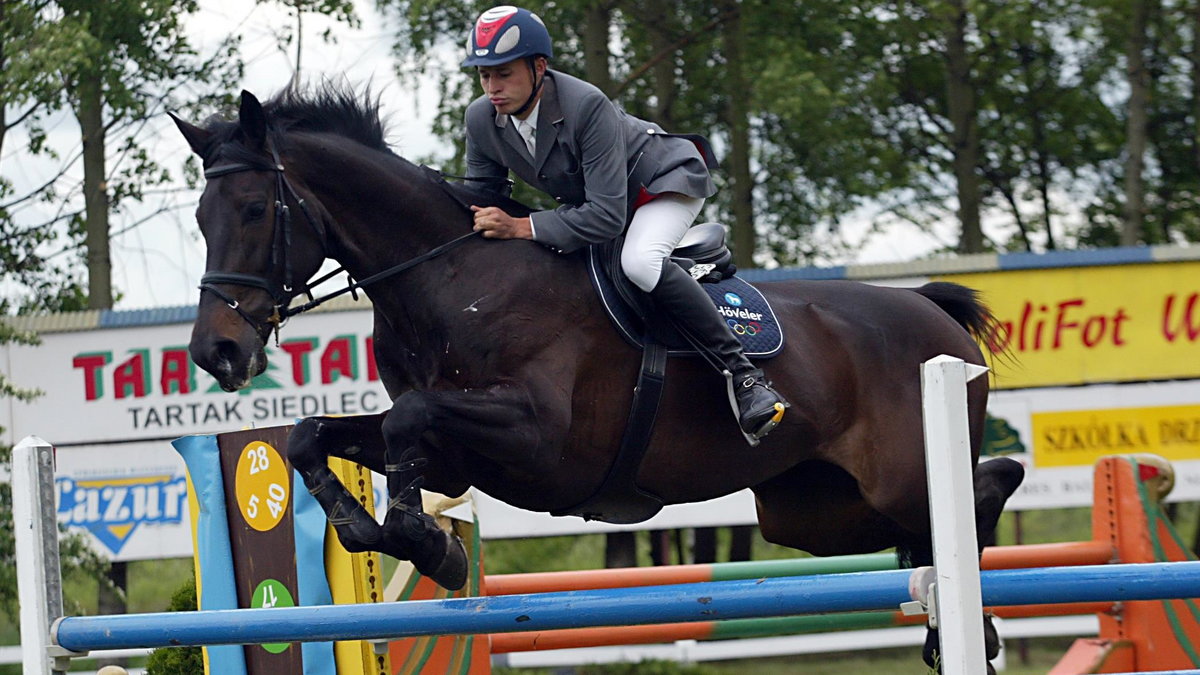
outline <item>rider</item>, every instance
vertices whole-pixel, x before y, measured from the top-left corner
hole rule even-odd
[[[512,217],[498,207],[474,207],[474,228],[490,238],[534,240],[561,254],[626,234],[620,261],[623,273],[704,348],[718,357],[732,375],[741,428],[748,434],[759,438],[774,427],[787,404],[745,356],[740,343],[698,283],[678,265],[669,262],[669,256],[715,190],[702,156],[692,141],[663,135],[661,127],[623,113],[595,85],[547,68],[552,52],[550,35],[539,17],[526,9],[500,5],[481,14],[467,40],[468,55],[462,67],[476,67],[484,94],[469,105],[466,115],[468,176],[504,184],[510,171],[556,199],[562,206],[523,218]]]

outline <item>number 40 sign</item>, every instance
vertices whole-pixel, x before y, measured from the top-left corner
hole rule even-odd
[[[266,532],[278,525],[284,515],[289,499],[289,488],[288,471],[282,458],[272,446],[259,440],[246,445],[242,451],[237,463],[235,483],[235,491],[238,505],[246,522],[256,530]]]

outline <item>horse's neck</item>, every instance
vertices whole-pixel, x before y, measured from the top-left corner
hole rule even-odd
[[[470,231],[469,215],[434,183],[424,178],[416,168],[396,156],[344,143],[314,142],[308,153],[306,166],[312,167],[303,177],[334,221],[330,226],[331,254],[356,277],[362,279],[413,258]]]

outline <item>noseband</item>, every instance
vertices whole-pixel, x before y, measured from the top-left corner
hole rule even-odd
[[[236,272],[209,271],[202,275],[199,286],[201,292],[208,291],[225,302],[227,306],[235,311],[260,335],[265,323],[274,332],[278,343],[279,329],[290,317],[313,309],[327,301],[349,292],[357,300],[357,290],[437,257],[463,243],[470,238],[481,235],[481,231],[473,231],[453,239],[413,258],[358,281],[350,278],[346,287],[317,298],[313,297],[312,289],[346,270],[343,266],[315,280],[305,283],[297,290],[293,284],[291,260],[288,254],[291,247],[291,214],[285,195],[289,195],[298,205],[318,236],[324,258],[330,257],[326,229],[322,221],[314,217],[305,200],[301,198],[288,180],[274,144],[270,145],[273,164],[246,162],[233,162],[216,165],[203,171],[205,178],[209,179],[247,171],[270,171],[276,174],[276,195],[271,264],[273,270],[283,267],[283,282],[278,282],[270,277]],[[244,310],[238,301],[218,288],[217,284],[247,286],[262,289],[273,298],[272,315],[263,321],[257,320]],[[291,308],[288,303],[299,293],[305,293],[310,301]]]

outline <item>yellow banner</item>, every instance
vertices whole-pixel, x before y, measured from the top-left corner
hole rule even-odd
[[[939,278],[975,288],[1003,325],[1007,347],[1013,359],[994,359],[995,387],[1009,388],[1200,377],[1200,261],[1092,267],[1024,270],[948,275]]]
[[[1200,459],[1200,405],[1175,406],[1041,413],[1032,414],[1033,454],[1035,467],[1091,466],[1101,457],[1114,454],[1153,453],[1172,461]]]

